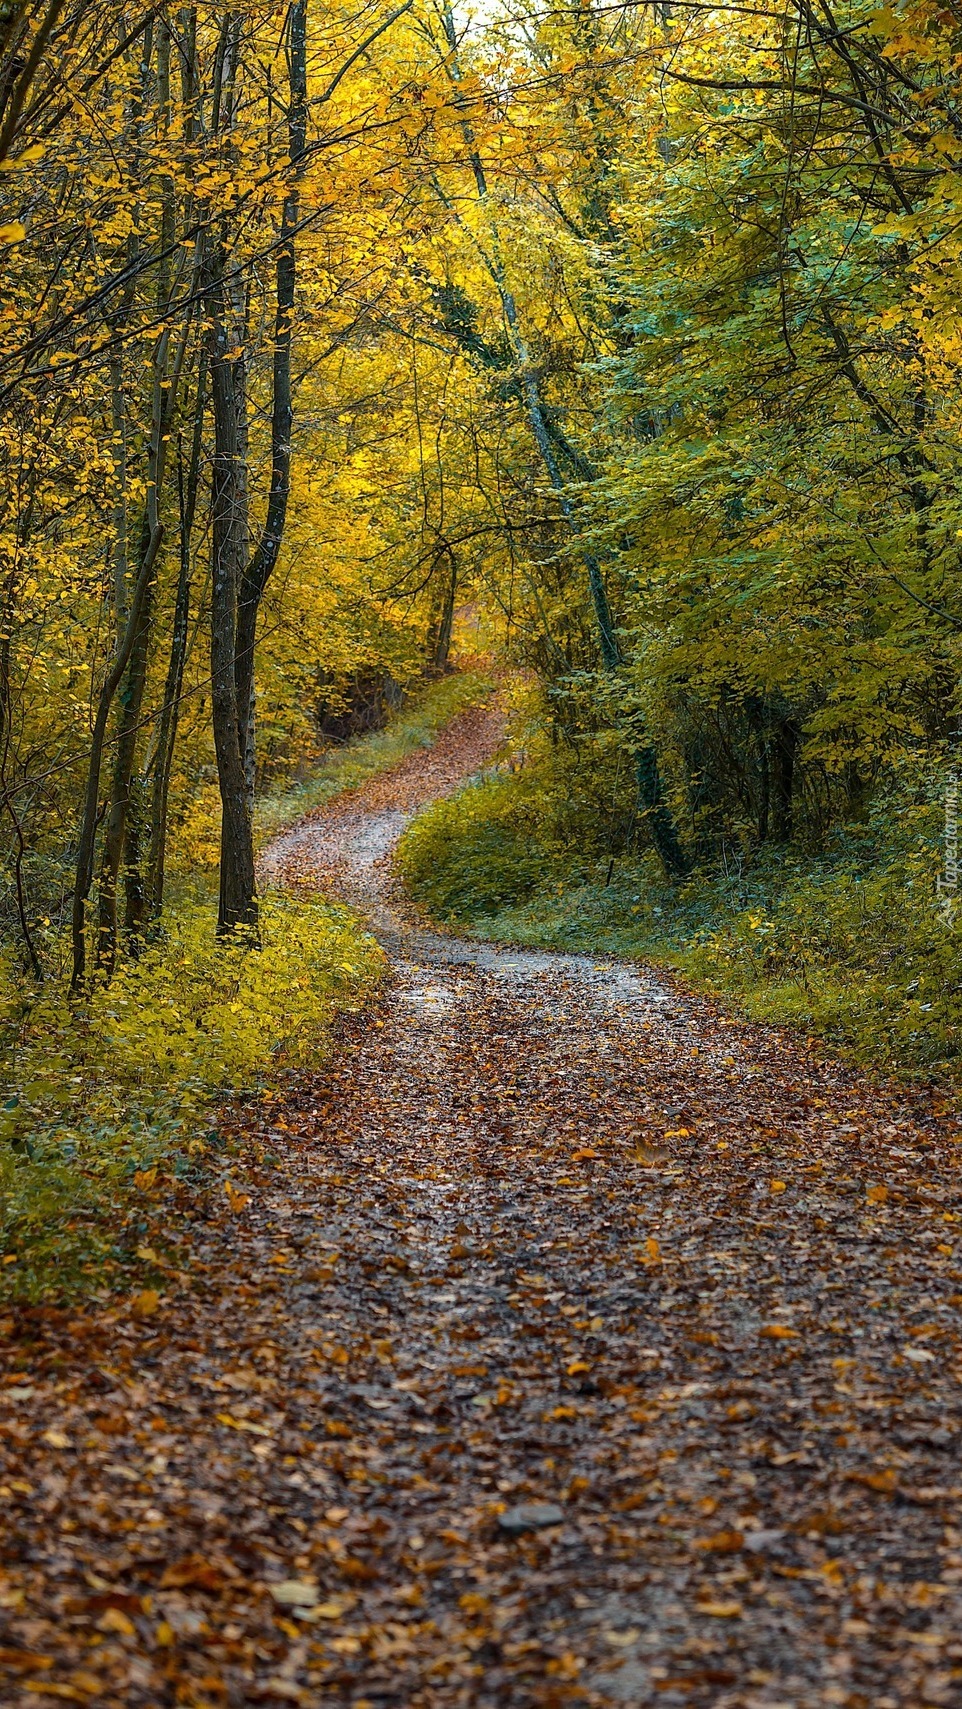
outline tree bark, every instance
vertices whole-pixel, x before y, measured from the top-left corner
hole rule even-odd
[[[150,917],[156,920],[162,911],[164,894],[169,785],[179,720],[181,696],[188,649],[192,566],[191,543],[198,491],[203,431],[207,369],[206,352],[201,350],[199,362],[190,460],[185,481],[181,446],[178,458],[179,566],[168,672],[159,724],[151,804],[149,853],[147,861],[146,904]]]
[[[793,798],[796,763],[801,738],[798,724],[791,717],[780,717],[775,726],[771,743],[773,808],[772,827],[774,841],[789,842],[793,833]]]
[[[212,319],[210,374],[214,437],[211,479],[212,536],[211,642],[210,646],[212,719],[222,812],[218,935],[225,936],[240,930],[256,936],[258,916],[254,866],[252,816],[244,762],[245,718],[239,712],[236,678],[238,591],[248,561],[249,531],[246,449],[247,380],[245,354],[230,330],[225,282],[226,258],[221,247],[216,253],[207,295]]]
[[[152,573],[142,599],[121,698],[121,709],[115,754],[110,803],[104,836],[98,894],[97,965],[109,977],[115,965],[117,945],[117,894],[120,869],[126,843],[136,751],[146,682],[153,600],[157,577]],[[141,562],[148,551],[151,535],[146,519],[141,540]]]
[[[258,613],[266,586],[276,566],[285,527],[290,492],[293,413],[291,361],[296,282],[296,230],[299,214],[299,179],[303,170],[307,133],[307,79],[306,64],[307,0],[295,0],[290,12],[289,33],[290,99],[288,113],[288,139],[290,178],[282,208],[280,237],[276,257],[275,319],[272,380],[271,479],[265,522],[258,544],[241,576],[238,593],[235,675],[242,750],[249,791],[252,799],[255,779],[254,708],[254,660]]]
[[[72,914],[72,958],[71,993],[76,996],[83,987],[86,974],[86,908],[92,882],[95,846],[99,811],[99,788],[108,721],[116,693],[128,664],[139,629],[142,609],[152,582],[156,560],[163,538],[163,530],[158,521],[143,554],[124,632],[119,641],[113,662],[100,691],[92,735],[84,802],[78,842]]]

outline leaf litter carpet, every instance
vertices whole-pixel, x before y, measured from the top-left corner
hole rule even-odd
[[[420,928],[393,893],[387,855],[407,813],[485,762],[499,739],[496,713],[464,713],[437,745],[280,839],[265,862],[273,879],[330,884],[365,907],[393,955],[394,973],[374,1010],[346,1019],[329,1064],[275,1103],[234,1111],[228,1120],[249,1137],[250,1168],[169,1231],[179,1268],[157,1312],[115,1303],[67,1313],[32,1311],[5,1325],[1,1701],[39,1709],[53,1699],[106,1706],[316,1704],[399,1709],[590,1704],[879,1709],[962,1704],[959,1376],[959,1151],[953,1122],[932,1095],[873,1087],[779,1032],[741,1023],[640,969],[470,945]]]

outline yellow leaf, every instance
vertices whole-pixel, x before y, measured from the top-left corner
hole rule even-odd
[[[235,1188],[232,1182],[226,1180],[224,1185],[230,1208],[234,1214],[238,1214],[250,1203],[250,1195],[242,1192]]]
[[[271,1597],[279,1606],[313,1608],[318,1604],[319,1594],[316,1584],[300,1580],[288,1580],[268,1585]]]
[[[136,1627],[128,1615],[119,1608],[111,1607],[105,1611],[98,1624],[101,1630],[116,1633],[123,1636],[132,1637],[136,1635]]]
[[[567,1375],[572,1376],[581,1373],[585,1373],[591,1371],[591,1365],[583,1360],[574,1360],[567,1366]]]
[[[651,1265],[658,1264],[661,1260],[661,1251],[659,1243],[654,1237],[649,1237],[645,1242],[644,1253],[644,1263]]]
[[[786,1183],[780,1180],[773,1180],[770,1184],[770,1191],[773,1193],[780,1193],[786,1191]]]
[[[870,1186],[867,1190],[866,1197],[868,1202],[873,1203],[883,1204],[887,1201],[889,1194],[889,1190],[887,1186],[883,1184]]]
[[[134,1296],[130,1306],[136,1317],[143,1318],[153,1315],[158,1311],[160,1304],[160,1296],[156,1289],[144,1289]]]
[[[318,1604],[313,1611],[318,1618],[326,1620],[334,1620],[339,1619],[353,1608],[357,1599],[353,1597],[348,1596],[328,1599]]]
[[[779,1340],[798,1337],[798,1331],[784,1324],[769,1324],[761,1327],[760,1334],[763,1338]]]
[[[244,1419],[238,1419],[226,1412],[221,1412],[216,1415],[218,1423],[239,1431],[251,1433],[263,1437],[270,1437],[272,1433],[269,1428]]]
[[[73,1672],[71,1676],[72,1683],[81,1691],[95,1697],[100,1696],[104,1690],[104,1682],[85,1670],[80,1669]]]
[[[69,1437],[61,1428],[52,1427],[42,1433],[41,1439],[50,1446],[57,1449],[65,1449],[71,1447],[71,1441]]]
[[[73,1702],[87,1702],[86,1694],[75,1686],[32,1679],[28,1679],[23,1682],[26,1689],[37,1695],[53,1697]]]
[[[26,229],[22,222],[14,221],[0,227],[0,243],[12,244],[22,242],[26,236]]]
[[[738,1618],[743,1614],[742,1605],[736,1601],[710,1601],[697,1604],[697,1611],[701,1614],[719,1618]]]

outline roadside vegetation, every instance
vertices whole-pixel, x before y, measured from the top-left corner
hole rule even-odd
[[[730,836],[714,860],[702,860],[683,881],[670,882],[652,851],[644,849],[624,808],[617,749],[551,743],[545,709],[529,687],[516,707],[513,763],[422,811],[402,836],[397,860],[413,897],[440,922],[482,938],[542,948],[640,958],[674,969],[701,988],[724,993],[755,1018],[788,1023],[825,1037],[867,1063],[917,1074],[962,1072],[962,933],[939,906],[937,884],[943,861],[944,811],[936,780],[922,771],[880,790],[863,817],[785,850]]]
[[[211,801],[209,830],[198,813],[179,842],[175,840],[164,929],[79,1002],[69,996],[67,958],[38,986],[9,953],[0,967],[4,1105],[0,1117],[0,1286],[2,1297],[28,1299],[132,1282],[152,1261],[139,1258],[166,1187],[204,1180],[206,1162],[219,1159],[223,1146],[216,1121],[218,1103],[242,1093],[269,1099],[292,1071],[319,1063],[336,1013],[360,1005],[382,974],[383,952],[348,909],[319,897],[273,892],[262,900],[259,948],[239,938],[227,945],[215,938],[216,792]],[[442,677],[419,691],[385,726],[324,754],[296,785],[279,784],[257,802],[256,820],[261,841],[426,745],[457,712],[485,697],[492,685],[480,672]]]

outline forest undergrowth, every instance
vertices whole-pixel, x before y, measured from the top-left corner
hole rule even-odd
[[[225,1143],[216,1126],[217,1105],[242,1093],[270,1101],[280,1083],[322,1060],[334,1016],[361,1006],[382,975],[385,957],[376,942],[348,907],[320,896],[268,891],[263,899],[259,948],[215,939],[216,898],[207,864],[203,813],[214,820],[213,804],[204,800],[172,842],[170,897],[162,931],[81,1002],[70,1001],[65,954],[59,970],[38,987],[7,956],[0,971],[4,1097],[0,1154],[0,1297],[26,1300],[148,1281],[157,1263],[145,1203],[163,1197],[165,1179],[174,1198],[205,1180],[211,1159],[223,1161]],[[300,781],[276,786],[256,803],[259,842],[430,744],[440,728],[491,689],[485,675],[467,672],[442,678],[415,695],[385,726],[324,755]],[[215,850],[220,827],[212,824],[211,845]]]
[[[552,745],[530,684],[517,698],[513,744],[516,760],[419,813],[401,839],[397,860],[413,898],[442,923],[489,941],[642,960],[675,970],[698,989],[723,996],[754,1019],[786,1024],[825,1038],[859,1062],[910,1076],[958,1078],[962,1072],[962,934],[938,903],[938,878],[944,858],[944,808],[931,777],[908,777],[877,795],[863,818],[791,847],[758,847],[734,834],[681,881],[669,881],[652,851],[638,848],[618,803],[618,776],[591,745]]]

